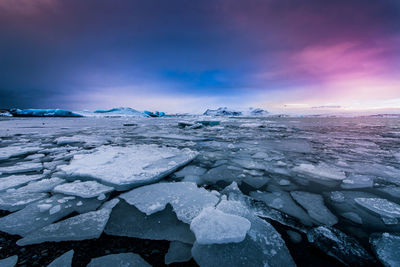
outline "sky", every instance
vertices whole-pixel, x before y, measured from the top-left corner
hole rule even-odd
[[[61,108],[74,110],[101,109],[124,106],[142,110],[200,113],[206,109],[224,106],[239,109],[247,107],[259,107],[275,113],[333,113],[365,111],[379,113],[400,113],[400,0],[204,0],[200,1],[170,0],[0,0],[0,108]]]

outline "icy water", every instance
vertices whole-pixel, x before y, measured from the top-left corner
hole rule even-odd
[[[45,266],[69,250],[74,249],[72,266],[86,266],[92,259],[107,255],[132,252],[142,257],[128,260],[144,260],[152,266],[163,266],[166,262],[181,266],[261,266],[265,265],[276,266],[290,265],[305,266],[400,266],[400,256],[396,248],[400,243],[400,119],[388,118],[207,118],[190,117],[170,118],[115,118],[0,118],[0,207],[2,211],[0,222],[0,259],[18,255],[18,266]],[[205,126],[196,122],[205,120],[220,121],[219,125]],[[132,175],[140,176],[142,180],[129,180]]]

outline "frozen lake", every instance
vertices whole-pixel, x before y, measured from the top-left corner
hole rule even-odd
[[[400,118],[252,118],[198,117],[161,118],[100,117],[96,118],[0,118],[0,127],[0,253],[1,259],[17,255],[19,266],[45,266],[61,255],[61,260],[72,261],[74,266],[85,266],[91,261],[136,262],[137,266],[175,264],[182,266],[284,266],[288,265],[309,266],[400,266],[400,223]],[[117,258],[103,258],[92,260],[106,255]],[[64,254],[72,249],[74,253]]]

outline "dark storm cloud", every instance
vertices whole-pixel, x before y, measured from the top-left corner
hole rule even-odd
[[[350,59],[390,66],[398,51],[393,45],[398,39],[400,23],[399,5],[397,1],[364,0],[314,1],[232,1],[224,0],[210,1],[157,1],[53,0],[28,1],[24,0],[5,0],[0,5],[0,107],[39,107],[43,105],[57,107],[75,107],[68,96],[114,87],[145,86],[150,83],[158,85],[157,89],[160,93],[206,95],[241,94],[257,89],[282,88],[294,83],[311,84],[343,70],[342,65],[336,63],[337,69],[323,72],[311,72],[309,66],[316,67],[309,61],[315,53],[337,52],[336,47],[345,47],[345,54],[351,49],[361,51]],[[351,68],[360,68],[356,63]],[[351,47],[342,44],[351,43]],[[376,52],[371,56],[371,49]]]

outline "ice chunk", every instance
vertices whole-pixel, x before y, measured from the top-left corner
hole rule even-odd
[[[192,244],[195,239],[193,234],[190,230],[189,225],[178,220],[175,213],[172,211],[172,207],[168,204],[165,209],[149,215],[144,214],[135,207],[128,204],[124,201],[121,201],[113,210],[104,232],[110,235],[134,237],[138,238],[156,240],[162,240],[179,241]]]
[[[14,117],[83,117],[82,115],[75,113],[71,111],[59,109],[11,109],[10,112]]]
[[[37,181],[31,182],[25,186],[21,187],[16,190],[19,192],[34,193],[47,192],[51,192],[54,187],[65,182],[65,180],[57,177],[52,178],[48,179],[44,179]]]
[[[73,256],[74,254],[74,250],[70,250],[54,260],[46,267],[71,267],[72,263]]]
[[[239,182],[244,178],[240,175],[242,174],[242,170],[239,168],[227,165],[220,165],[220,166],[213,168],[208,171],[202,176],[201,177],[205,182],[213,184],[219,181],[224,181],[230,183],[234,181]]]
[[[362,188],[368,188],[373,187],[373,177],[362,175],[352,175],[346,179],[342,181],[341,187],[345,189]]]
[[[336,202],[341,203],[345,201],[345,197],[343,193],[339,191],[334,191],[330,193],[330,198],[331,200]]]
[[[96,258],[92,259],[88,265],[86,266],[89,267],[108,267],[112,266],[115,267],[151,267],[151,265],[149,264],[144,260],[137,254],[131,253],[123,253],[119,254],[113,254]]]
[[[245,239],[239,243],[233,243],[206,245],[202,245],[196,242],[192,249],[192,255],[196,262],[201,266],[296,266],[284,242],[277,231],[267,222],[255,216],[239,201],[232,201],[222,200],[217,207],[222,212],[239,216],[246,218],[251,222],[251,227]]]
[[[165,264],[167,265],[172,263],[181,262],[185,262],[189,261],[192,257],[191,253],[192,245],[187,244],[177,241],[172,241],[170,244],[167,254],[165,256]]]
[[[294,167],[293,170],[304,175],[309,176],[311,178],[327,180],[342,180],[346,179],[346,176],[344,172],[337,168],[332,166],[330,166],[324,163],[320,163],[320,164],[315,166],[315,165],[303,163],[298,166]]]
[[[300,243],[302,240],[302,236],[298,232],[290,230],[288,230],[286,231],[290,239],[293,243]]]
[[[132,145],[125,147],[103,146],[99,148],[91,154],[87,154],[75,155],[69,165],[60,166],[60,170],[66,175],[72,177],[92,178],[114,187],[118,190],[126,190],[138,186],[155,182],[170,174],[180,167],[185,165],[196,157],[198,153],[187,149],[178,149],[170,147],[161,147],[154,145]]]
[[[306,209],[311,218],[325,225],[331,226],[337,223],[338,221],[337,217],[333,214],[330,211],[324,204],[322,196],[315,194],[306,192],[298,191],[292,191],[290,194],[298,203]]]
[[[30,204],[23,209],[4,217],[0,218],[0,231],[2,231],[11,234],[17,234],[21,236],[25,236],[29,233],[48,225],[76,211],[80,213],[95,209],[102,203],[96,199],[85,199],[66,197],[62,195],[55,195],[48,199],[44,199],[34,203]],[[44,212],[42,204],[51,204],[51,208]],[[60,205],[59,211],[54,213],[50,212],[54,207]],[[84,203],[82,206],[77,206],[76,203],[80,201]]]
[[[235,215],[227,214],[223,212],[212,207],[208,207],[203,209],[199,215],[193,219],[190,225],[190,228],[194,233],[196,237],[196,242],[199,244],[211,244],[236,243],[242,242],[250,228],[251,224],[248,219]]]
[[[81,214],[53,224],[46,226],[27,235],[24,238],[17,241],[17,245],[22,246],[50,241],[55,242],[75,240],[82,240],[98,238],[102,233],[105,227],[111,213],[111,209],[105,208],[99,210]]]
[[[188,175],[194,175],[199,176],[204,174],[207,170],[204,168],[192,165],[184,167],[182,170],[181,170],[175,173],[176,176],[179,177],[184,177]]]
[[[19,145],[21,146],[8,146],[0,148],[0,160],[6,160],[13,157],[17,157],[30,154],[33,154],[39,151],[42,148],[36,147],[27,146],[23,146]]]
[[[249,185],[256,189],[260,188],[266,184],[270,181],[270,178],[262,176],[258,177],[249,176],[249,177],[244,178],[243,182],[244,182]]]
[[[198,215],[203,208],[213,206],[220,200],[212,193],[202,188],[198,188],[195,183],[185,182],[177,182],[175,183],[161,183],[149,185],[137,188],[121,195],[121,197],[128,203],[137,207],[139,210],[148,215],[152,214],[165,208],[166,204],[170,203],[172,206],[174,211],[177,215],[178,219],[186,223],[190,223],[192,219]]]
[[[251,192],[250,195],[253,198],[262,201],[270,207],[279,210],[296,218],[300,220],[303,224],[311,226],[312,225],[312,221],[309,215],[299,206],[294,202],[289,193],[282,191],[272,193],[264,192],[256,191],[258,192]]]
[[[0,174],[15,174],[27,172],[38,172],[42,170],[43,169],[43,165],[42,163],[28,162],[21,162],[23,163],[19,163],[12,166],[6,167],[0,167]]]
[[[373,234],[370,239],[370,242],[375,253],[381,262],[385,267],[393,267],[400,266],[400,252],[399,248],[400,246],[400,237],[398,234],[384,233],[380,233],[378,234]]]
[[[385,193],[391,196],[396,198],[400,198],[400,187],[392,185],[390,186],[386,186],[381,188],[377,188],[377,190]]]
[[[389,201],[385,199],[377,198],[354,198],[355,202],[361,206],[375,213],[384,217],[395,218],[400,218],[400,205],[397,204]]]
[[[112,187],[106,186],[99,183],[95,181],[87,181],[83,182],[79,181],[76,181],[72,183],[66,183],[56,186],[53,190],[53,192],[58,193],[62,193],[62,194],[78,196],[84,198],[90,198],[97,197],[103,194],[113,191],[115,189]]]
[[[314,228],[307,233],[307,237],[309,242],[313,243],[320,249],[325,252],[325,253],[334,257],[343,263],[349,266],[373,266],[375,259],[353,238],[334,228],[330,227],[320,226],[321,227]]]
[[[24,185],[28,183],[29,182],[38,180],[43,178],[43,175],[11,175],[13,176],[9,176],[1,178],[0,179],[0,192],[8,189]]]
[[[3,267],[13,267],[17,264],[18,258],[18,257],[19,256],[16,255],[0,260],[0,266]]]
[[[241,116],[243,113],[241,111],[237,111],[231,110],[226,107],[221,107],[215,110],[207,109],[203,114],[203,115],[210,116]]]
[[[19,210],[23,208],[27,205],[31,203],[48,197],[48,194],[44,193],[28,193],[22,192],[16,191],[18,192],[4,192],[0,193],[0,210],[4,210],[13,211]]]

